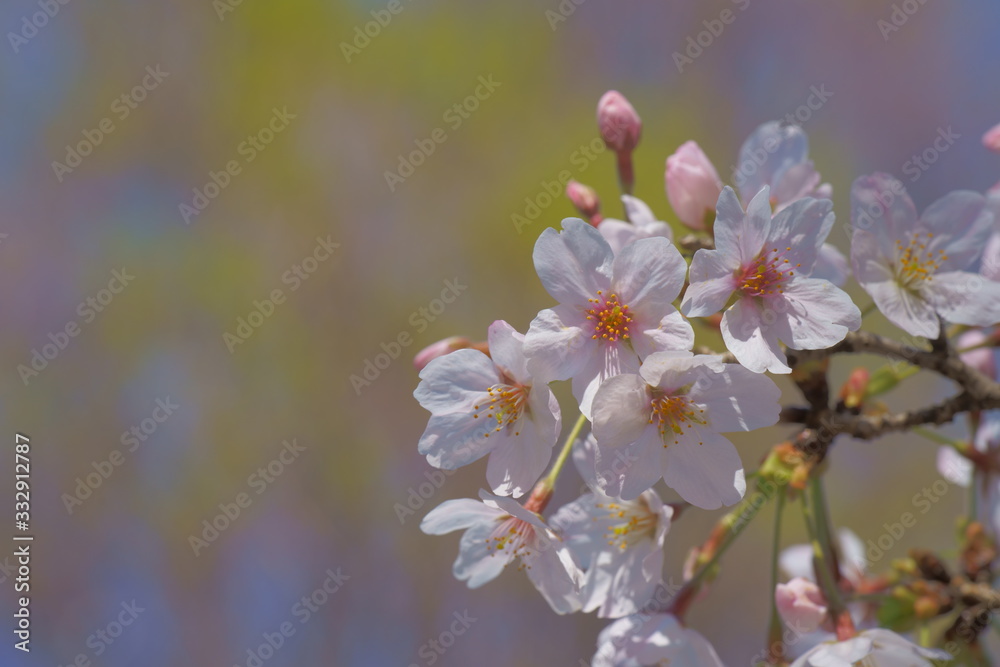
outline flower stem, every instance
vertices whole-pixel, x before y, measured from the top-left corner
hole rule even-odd
[[[782,622],[778,611],[774,592],[778,584],[779,572],[779,553],[781,542],[781,530],[785,496],[784,492],[778,492],[772,546],[771,579],[772,583],[771,590],[771,614],[767,638],[768,659],[771,664],[776,663],[783,658]]]
[[[967,444],[963,442],[952,439],[942,434],[927,428],[920,426],[915,426],[910,430],[914,433],[939,444],[951,447],[963,455],[967,450]]]
[[[544,487],[550,491],[554,489],[555,483],[570,454],[573,445],[583,428],[587,422],[587,418],[581,413],[567,438],[557,458],[550,471],[543,481]]]
[[[748,495],[735,509],[723,517],[717,524],[703,549],[709,548],[713,549],[711,558],[696,571],[674,598],[677,602],[674,606],[673,612],[679,617],[683,614],[684,610],[678,606],[686,607],[693,597],[693,593],[702,580],[709,574],[724,554],[766,503],[767,497],[764,502],[753,503]],[[709,543],[714,543],[711,547],[707,547]]]
[[[827,600],[830,616],[838,622],[846,609],[839,592],[839,574],[831,539],[821,483],[818,478],[811,478],[808,483],[807,490],[802,496],[803,508],[813,550],[813,559],[817,582],[821,587]]]
[[[863,309],[861,311],[861,317],[863,318],[875,310],[877,306],[874,301],[869,304]]]

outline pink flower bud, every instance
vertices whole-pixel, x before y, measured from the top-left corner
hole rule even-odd
[[[414,358],[414,364],[417,370],[421,370],[434,359],[445,355],[456,350],[472,347],[472,343],[467,338],[454,336],[436,342],[422,349]]]
[[[996,152],[1000,152],[1000,123],[989,130],[983,135],[982,140],[983,145],[990,150]]]
[[[996,381],[997,377],[994,348],[985,346],[959,355],[961,360],[971,367]],[[981,329],[971,329],[960,335],[956,341],[955,346],[958,350],[986,343],[989,338]]]
[[[642,124],[640,119],[634,108],[621,93],[612,90],[605,93],[599,101],[597,108],[597,118],[601,135],[607,146],[617,152],[631,152],[637,145],[641,136]]]
[[[785,624],[798,632],[807,633],[817,630],[827,619],[827,608],[825,598],[816,584],[806,579],[800,577],[791,580],[786,584],[778,584],[775,593],[775,599],[778,612]]]
[[[596,193],[593,189],[574,180],[570,180],[566,186],[566,195],[581,214],[586,219],[595,227],[603,218],[600,212],[600,201]]]
[[[668,199],[681,222],[688,227],[695,230],[702,230],[712,219],[722,188],[722,183],[715,168],[695,141],[689,141],[681,145],[675,153],[667,158],[665,178]]]

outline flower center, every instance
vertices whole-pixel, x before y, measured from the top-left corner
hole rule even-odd
[[[498,518],[498,524],[486,540],[487,550],[491,556],[500,555],[504,556],[509,560],[530,555],[532,545],[535,539],[535,527],[527,522],[508,515]]]
[[[618,548],[623,551],[629,546],[653,537],[655,533],[658,517],[651,512],[646,504],[640,497],[639,501],[632,503],[618,503],[596,504],[597,508],[606,510],[611,520],[608,531],[605,536],[610,546]]]
[[[672,432],[675,445],[679,440],[679,436],[684,434],[685,429],[691,429],[695,424],[704,425],[708,423],[703,417],[705,410],[698,407],[689,397],[682,395],[671,396],[667,395],[652,399],[651,412],[648,424],[658,423],[658,429],[665,446],[667,446],[668,431]]]
[[[594,306],[586,311],[586,319],[592,321],[594,325],[594,332],[591,339],[600,339],[614,341],[621,339],[629,339],[629,327],[633,320],[628,305],[620,303],[616,294],[611,294],[604,298],[602,289],[597,291],[598,298],[594,298],[587,300]]]
[[[738,288],[749,296],[760,297],[784,292],[784,285],[790,277],[794,276],[794,269],[799,268],[802,264],[796,264],[792,267],[790,260],[784,257],[785,252],[791,251],[792,247],[786,247],[783,253],[778,248],[774,248],[769,251],[762,251],[753,262],[743,268],[741,273],[737,273]]]
[[[913,234],[908,244],[904,246],[902,241],[896,240],[896,246],[898,261],[898,274],[900,283],[905,287],[911,287],[923,282],[932,280],[934,274],[940,267],[942,262],[948,259],[943,250],[934,251],[926,248],[933,238],[933,233],[929,232],[925,234]]]
[[[489,438],[490,432],[499,432],[506,427],[512,429],[516,427],[517,423],[525,409],[529,388],[519,384],[505,384],[501,383],[491,386],[487,391],[488,401],[483,401],[473,406],[475,411],[473,417],[478,420],[481,413],[485,411],[484,417],[487,423],[488,432],[483,436]],[[514,435],[519,436],[519,430],[514,430]]]

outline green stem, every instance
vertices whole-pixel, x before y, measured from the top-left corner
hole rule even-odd
[[[808,483],[807,492],[803,494],[803,509],[813,551],[814,562],[818,583],[821,587],[828,602],[831,617],[838,618],[844,607],[837,582],[839,575],[834,569],[836,567],[826,514],[825,502],[819,480],[813,477]]]
[[[587,418],[581,413],[567,438],[554,464],[549,473],[543,481],[544,487],[550,490],[554,488],[557,479],[572,449],[573,445],[587,421]]]
[[[718,562],[722,556],[735,541],[759,512],[762,507],[767,504],[766,500],[756,505],[746,497],[740,505],[720,520],[720,524],[729,526],[729,532],[719,544],[710,560],[703,565],[686,583],[676,598],[680,598],[687,592],[697,586]]]
[[[912,432],[938,444],[948,446],[963,454],[967,451],[967,444],[963,442],[955,440],[933,430],[920,426],[914,426],[911,430]]]
[[[781,542],[781,532],[783,512],[785,501],[785,491],[780,490],[777,497],[774,530],[772,545],[771,582],[771,614],[768,632],[767,646],[771,656],[780,651],[783,646],[782,634],[782,622],[777,607],[774,592],[778,584],[779,574],[779,553]]]

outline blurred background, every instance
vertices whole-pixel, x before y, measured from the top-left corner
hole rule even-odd
[[[28,434],[32,448],[32,652],[22,654],[4,629],[0,665],[223,665],[576,665],[589,660],[604,622],[589,615],[555,616],[521,573],[511,570],[474,592],[450,575],[459,536],[427,537],[417,527],[424,514],[446,498],[473,497],[484,483],[484,460],[447,477],[433,472],[415,449],[428,417],[414,400],[413,353],[446,335],[481,339],[496,318],[524,331],[536,312],[552,303],[535,276],[530,255],[537,234],[575,212],[564,198],[542,196],[564,171],[601,192],[607,214],[620,215],[613,157],[594,150],[596,101],[608,88],[623,91],[646,123],[636,158],[637,192],[663,220],[676,221],[663,193],[663,160],[687,139],[696,139],[728,181],[741,142],[759,123],[793,114],[821,87],[828,99],[798,119],[810,136],[812,160],[834,188],[838,224],[830,239],[846,252],[847,195],[855,176],[880,169],[901,176],[920,209],[953,188],[984,190],[1000,179],[1000,159],[981,148],[980,135],[1000,119],[1000,4],[986,0],[957,3],[866,1],[485,2],[254,0],[66,3],[54,0],[9,0],[0,6],[0,141],[0,309],[3,319],[0,413],[5,428],[0,507],[12,514],[14,432]],[[834,521],[874,541],[937,479],[936,446],[911,435],[870,443],[839,441],[831,455],[827,487]],[[770,507],[726,556],[718,582],[686,619],[713,642],[727,664],[743,665],[763,647],[769,604]],[[917,544],[949,551],[965,492],[951,487],[873,570]],[[702,541],[722,512],[687,511],[668,537],[667,575],[678,576],[688,548]],[[734,437],[750,470],[787,428]],[[886,398],[895,408],[950,390],[931,377]],[[13,559],[0,568],[0,612],[9,626],[15,603]],[[459,613],[476,619],[442,654],[430,649]],[[926,169],[903,170],[948,131],[957,135]],[[551,508],[577,497],[581,481],[570,467]],[[787,544],[803,539],[802,517],[792,505],[785,519]],[[879,360],[837,359],[831,372],[836,388],[855,364]],[[865,323],[894,337],[902,334],[875,313]],[[566,422],[574,421],[568,392],[559,388]],[[851,282],[859,306],[869,299]],[[800,400],[785,382],[787,402]]]

